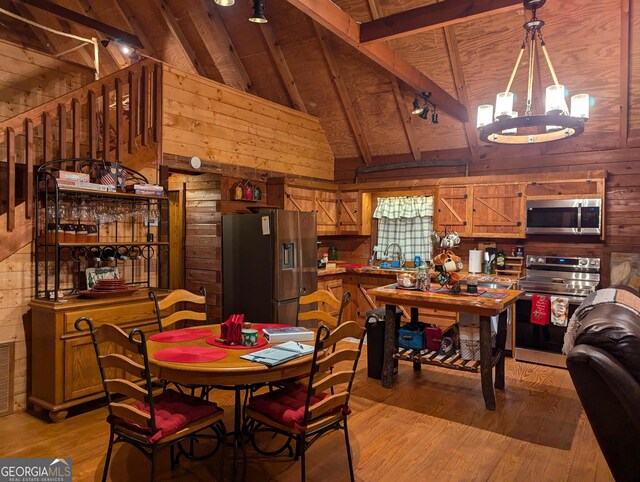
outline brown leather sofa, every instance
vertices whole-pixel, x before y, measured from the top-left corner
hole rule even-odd
[[[567,367],[597,440],[612,473],[616,481],[640,481],[640,318],[625,308],[611,304],[597,306],[585,317],[577,335],[574,348],[567,358]],[[631,288],[620,288],[636,293]]]

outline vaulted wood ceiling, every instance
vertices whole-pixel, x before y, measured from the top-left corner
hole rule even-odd
[[[513,2],[495,0],[488,2],[447,0],[443,3],[468,3],[467,12],[481,11],[469,19],[384,41],[355,47],[327,30],[329,23],[318,17],[318,24],[299,8],[311,5],[309,15],[319,17],[334,7],[329,0],[265,0],[268,25],[250,24],[251,0],[237,0],[234,6],[222,9],[211,0],[50,0],[55,3],[138,36],[145,47],[143,53],[170,64],[319,117],[338,162],[358,164],[440,157],[472,159],[509,155],[509,147],[482,146],[475,129],[475,110],[479,104],[494,102],[496,92],[503,90],[513,67],[523,35],[522,25],[530,14]],[[640,10],[637,0],[601,0],[595,3],[576,0],[549,0],[538,15],[546,21],[544,36],[561,82],[573,93],[589,92],[596,101],[585,134],[575,139],[537,148],[541,154],[613,149],[640,145]],[[470,122],[460,122],[460,110],[441,108],[439,125],[433,125],[408,113],[416,90],[371,59],[386,49],[416,72],[445,92],[432,98],[437,105],[446,98],[467,107]],[[437,3],[431,0],[334,0],[343,14],[361,23]],[[78,43],[25,25],[0,14],[0,37],[52,53],[61,53]],[[52,15],[21,0],[0,0],[0,6],[46,25],[80,35],[104,38],[105,34]],[[100,47],[102,76],[128,63],[112,42],[107,49]],[[517,110],[522,111],[526,90],[526,60],[512,88],[517,96]],[[79,63],[91,63],[91,51],[88,47],[64,56]],[[543,66],[539,90],[552,83],[548,70]],[[487,15],[481,4],[491,4],[500,9]],[[381,35],[372,23],[369,35]],[[373,54],[362,49],[373,48]]]

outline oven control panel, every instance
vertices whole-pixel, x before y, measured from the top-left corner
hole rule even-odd
[[[555,268],[563,268],[568,271],[582,271],[586,269],[590,271],[600,271],[600,258],[578,257],[538,256],[540,255],[527,255],[526,267],[534,269]]]

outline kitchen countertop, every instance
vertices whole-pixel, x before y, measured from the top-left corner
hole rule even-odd
[[[389,277],[395,277],[398,272],[402,272],[401,270],[397,269],[373,268],[368,266],[352,265],[346,265],[343,267],[332,270],[318,269],[318,277],[339,274],[358,274],[375,275]],[[517,279],[502,276],[479,274],[474,274],[478,277],[478,281],[486,283],[505,282],[515,282]],[[465,270],[457,272],[457,273],[464,282],[470,274]],[[411,270],[407,272],[415,272]]]

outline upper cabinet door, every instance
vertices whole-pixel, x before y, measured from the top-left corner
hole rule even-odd
[[[336,191],[315,191],[315,210],[317,214],[317,235],[333,235],[337,234],[338,230],[337,199],[338,195]]]
[[[507,184],[481,185],[474,186],[473,198],[472,233],[474,237],[502,237],[517,238],[525,236],[524,215],[524,200],[523,191],[524,185],[520,183]]]
[[[312,212],[316,211],[315,204],[315,191],[304,188],[299,188],[288,186],[285,188],[284,205],[284,209],[287,210],[305,212]]]
[[[470,186],[441,186],[438,188],[436,222],[436,226],[439,231],[455,231],[461,236],[471,236],[471,209],[473,188]]]
[[[346,235],[371,235],[371,197],[370,193],[361,193],[357,191],[341,192],[338,199],[339,234]]]

